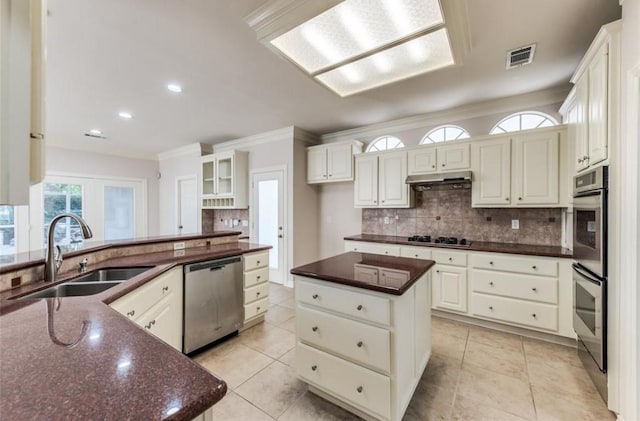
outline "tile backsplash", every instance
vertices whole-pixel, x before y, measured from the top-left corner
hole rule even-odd
[[[242,232],[241,236],[249,236],[249,226],[243,226],[242,221],[249,221],[249,213],[248,209],[202,209],[202,232],[207,233],[217,231],[240,231]],[[233,225],[233,221],[240,221],[236,226]]]
[[[562,241],[562,210],[558,208],[509,208],[495,209],[471,207],[471,190],[442,190],[416,193],[416,206],[411,209],[362,209],[362,233],[403,236],[419,235],[450,236],[476,241],[489,241],[507,243],[560,246]],[[513,219],[519,219],[519,230],[511,229]]]

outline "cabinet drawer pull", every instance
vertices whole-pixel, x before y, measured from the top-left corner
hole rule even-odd
[[[359,249],[355,248],[352,250],[356,251]]]
[[[537,270],[537,266],[533,265],[535,266],[532,266],[533,271],[534,270]]]
[[[434,169],[437,167],[434,165],[432,165],[432,168]]]
[[[534,319],[538,317],[537,316],[536,313],[533,313],[532,316]]]
[[[162,288],[163,293],[168,291],[170,289],[168,288],[170,287],[166,286]]]
[[[386,252],[384,253],[388,255],[390,253],[388,251],[384,251]]]
[[[317,369],[317,365],[312,365],[311,367],[312,371],[316,371]]]
[[[436,270],[436,273],[440,273],[440,271],[438,270]]]
[[[363,307],[362,305],[358,305],[357,308],[358,311],[360,311],[364,308]]]
[[[153,320],[151,321],[146,325],[145,326],[146,329],[151,329],[152,324],[153,325],[155,325],[156,322],[157,321]]]
[[[312,297],[314,300],[318,299],[319,295],[318,297],[318,294],[313,294]]]
[[[332,174],[329,174],[329,177],[332,177]]]
[[[505,201],[509,201],[509,197],[507,197],[506,196]]]
[[[261,307],[259,306],[257,307],[256,308],[256,312],[260,311]]]
[[[135,314],[135,310],[131,310],[133,311],[130,311],[126,313],[128,317],[129,316],[134,316]]]
[[[533,287],[532,290],[533,292],[537,292],[537,288],[535,287]]]
[[[492,281],[490,281],[489,284],[490,286],[494,286],[494,282]]]
[[[256,295],[257,297],[260,296],[260,292],[256,292]]]
[[[493,311],[493,306],[489,306],[489,310]]]
[[[317,326],[313,326],[315,327],[312,327],[312,331],[314,332],[318,331],[318,327]]]
[[[450,262],[454,260],[453,259],[452,257],[448,257],[450,258],[448,259]]]
[[[256,264],[258,265],[262,262],[260,260],[257,260]]]
[[[418,254],[413,255],[417,258],[419,257]]]
[[[363,344],[362,340],[361,342],[360,340],[357,344],[357,347],[362,348]]]
[[[442,166],[443,167],[445,167],[447,165],[443,163]]]
[[[494,262],[492,261],[489,262],[490,265],[494,265]]]
[[[358,393],[362,393],[363,389],[363,388],[362,386],[358,386],[356,390],[357,390]]]
[[[260,280],[261,279],[261,275],[258,275],[256,278],[256,280]]]
[[[522,199],[522,197],[518,197],[518,200],[521,201]]]

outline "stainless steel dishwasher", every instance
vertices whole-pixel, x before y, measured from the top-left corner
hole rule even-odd
[[[240,256],[232,257],[186,265],[184,269],[184,333],[183,352],[187,354],[238,330],[241,326],[243,321],[243,283],[242,260]]]

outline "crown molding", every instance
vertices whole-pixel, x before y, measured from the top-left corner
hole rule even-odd
[[[288,126],[283,128],[242,138],[232,140],[214,144],[213,147],[215,153],[226,151],[233,149],[239,149],[248,148],[252,146],[285,140],[292,139],[294,138],[295,126]]]
[[[387,134],[391,132],[398,132],[442,124],[451,121],[456,121],[479,117],[492,114],[500,113],[563,102],[571,87],[557,87],[525,94],[474,103],[446,110],[375,124],[347,130],[321,135],[322,143],[334,142],[339,140],[354,139]]]
[[[178,157],[190,155],[196,155],[200,156],[212,153],[214,148],[208,144],[197,143],[193,143],[184,146],[167,151],[163,152],[157,154],[157,159],[161,161],[163,160],[176,158]]]

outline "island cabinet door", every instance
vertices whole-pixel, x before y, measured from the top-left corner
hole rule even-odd
[[[465,268],[440,265],[436,265],[433,280],[433,307],[467,313],[467,269]]]
[[[162,300],[139,318],[136,322],[141,326],[157,337],[173,347],[177,350],[182,351],[182,294],[174,291],[165,296]]]

